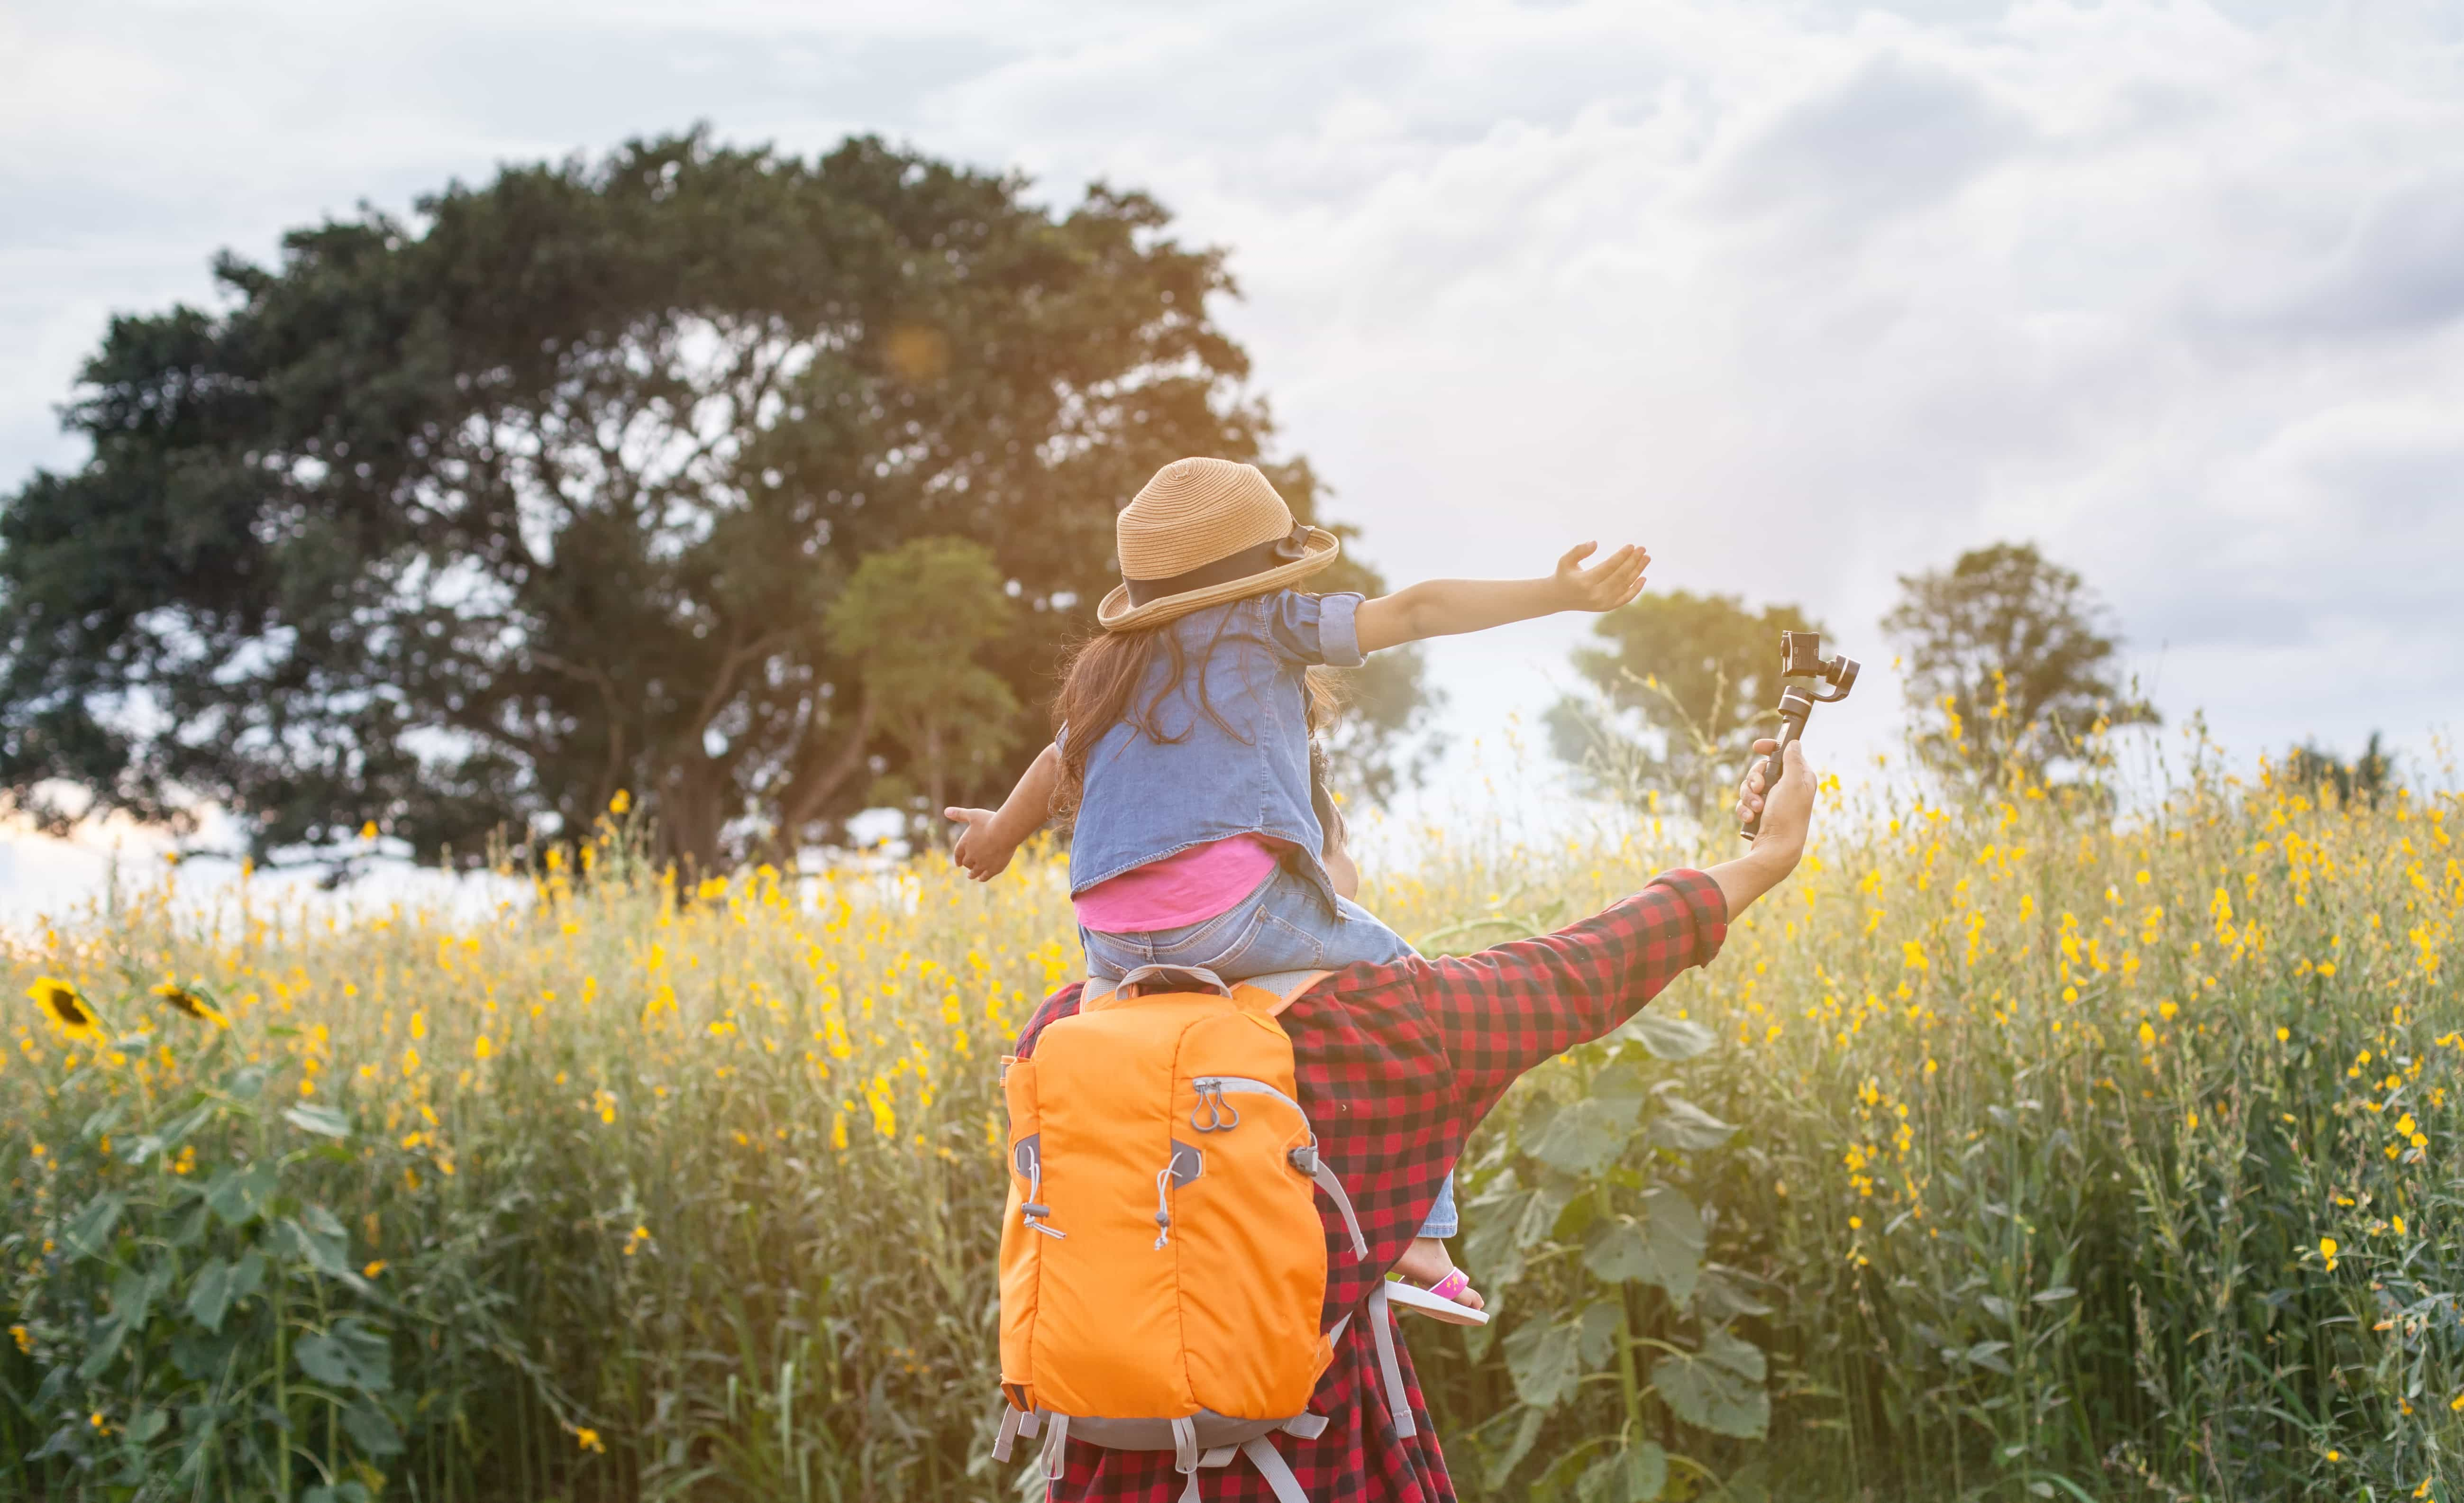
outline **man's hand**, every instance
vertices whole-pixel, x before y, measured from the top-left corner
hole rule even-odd
[[[1802,855],[1809,832],[1816,780],[1805,763],[1801,742],[1793,741],[1787,749],[1778,785],[1766,790],[1765,763],[1777,742],[1768,738],[1754,742],[1754,759],[1741,785],[1736,811],[1741,822],[1760,810],[1763,824],[1749,852],[1711,868],[1707,873],[1721,886],[1731,922],[1752,902],[1792,872]]]
[[[1749,769],[1741,784],[1735,813],[1741,827],[1758,812],[1765,813],[1753,846],[1758,852],[1770,842],[1775,853],[1784,849],[1791,867],[1802,851],[1809,829],[1814,789],[1814,776],[1803,767],[1801,742],[1792,742],[1778,788],[1766,795],[1769,758],[1777,741],[1768,737],[1754,741]],[[1791,787],[1791,775],[1800,773],[1801,787]]]
[[[1625,544],[1587,569],[1582,563],[1596,551],[1597,543],[1586,542],[1569,550],[1557,563],[1551,581],[1562,603],[1557,609],[1604,612],[1633,602],[1641,591],[1650,556],[1640,545]]]
[[[998,811],[952,807],[944,809],[945,816],[963,827],[952,849],[953,861],[979,882],[988,881],[1007,869],[1014,855],[1019,842],[1001,835]]]

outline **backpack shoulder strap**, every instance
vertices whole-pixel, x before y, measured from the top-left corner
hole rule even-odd
[[[1270,1017],[1278,1017],[1296,1001],[1332,972],[1326,970],[1294,970],[1270,973],[1244,979],[1234,984],[1234,999],[1244,1010],[1262,1013]]]

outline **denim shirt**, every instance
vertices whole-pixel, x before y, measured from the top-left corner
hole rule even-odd
[[[1126,721],[1111,727],[1089,756],[1070,854],[1070,888],[1073,895],[1122,873],[1201,844],[1252,833],[1288,844],[1284,860],[1324,893],[1331,910],[1335,897],[1321,859],[1324,834],[1312,806],[1305,673],[1309,666],[1357,667],[1363,662],[1353,616],[1363,597],[1353,593],[1313,596],[1287,589],[1196,610],[1162,629],[1177,633],[1186,662],[1182,680],[1173,686],[1169,653],[1155,652],[1132,706],[1155,705],[1153,719],[1169,741],[1155,740]],[[1195,696],[1202,681],[1213,718]]]

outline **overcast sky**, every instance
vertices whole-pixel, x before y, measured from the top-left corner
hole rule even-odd
[[[2035,540],[2103,592],[2158,702],[2177,723],[2198,708],[2242,756],[2315,734],[2349,754],[2374,726],[2426,751],[2464,685],[2464,4],[632,4],[563,0],[0,4],[0,488],[80,458],[52,415],[111,313],[206,298],[213,252],[269,257],[280,231],[369,201],[395,211],[444,181],[709,122],[722,138],[810,152],[865,130],[989,167],[1022,167],[1058,203],[1098,177],[1157,194],[1190,238],[1226,245],[1246,299],[1221,312],[1250,350],[1288,450],[1309,455],[1389,577],[1535,571],[1577,539],[1647,542],[1656,584],[1802,603],[1877,667],[1895,578],[1994,539]],[[1545,705],[1575,627],[1551,623],[1437,648],[1463,736]],[[1886,678],[1829,717],[1842,743],[1878,741],[1899,709]]]

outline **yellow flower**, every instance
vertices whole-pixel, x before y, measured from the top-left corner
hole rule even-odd
[[[628,812],[631,803],[628,790],[619,788],[610,800],[608,807],[610,812],[620,817]]]
[[[576,1427],[575,1433],[579,1448],[603,1454],[605,1448],[596,1429],[587,1427]]]
[[[28,1327],[22,1324],[15,1324],[9,1327],[9,1332],[21,1353],[31,1354],[33,1346]],[[2457,1407],[2464,1407],[2464,1396],[2459,1396]]]
[[[172,982],[165,982],[152,987],[151,992],[178,1011],[196,1020],[210,1023],[219,1028],[230,1028],[230,1019],[198,989]]]
[[[374,1279],[384,1272],[388,1266],[387,1260],[379,1259],[367,1263],[363,1270],[363,1276],[369,1279]]]
[[[98,1043],[101,1041],[99,1022],[73,984],[53,977],[43,976],[36,980],[25,994],[45,1009],[62,1031],[73,1038]]]
[[[379,835],[379,830],[375,822],[371,820],[364,823],[361,829],[359,838],[364,841],[375,841]]]
[[[2339,1244],[2331,1237],[2321,1237],[2319,1246],[2319,1249],[2327,1270],[2331,1271],[2336,1268]]]

